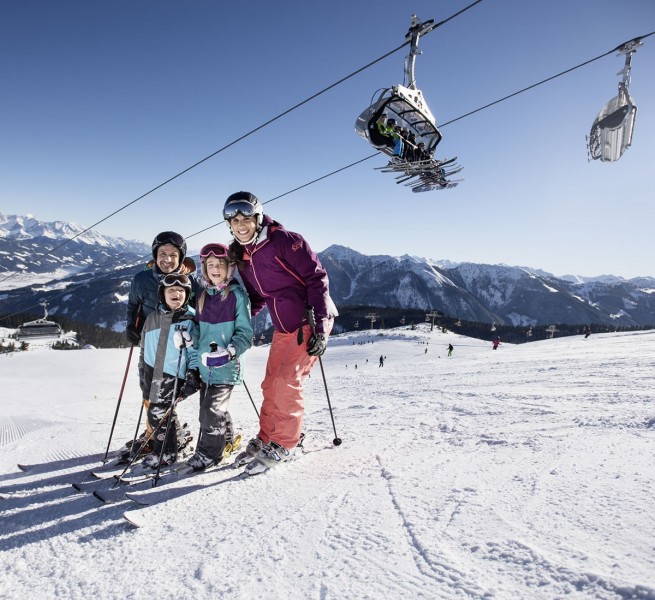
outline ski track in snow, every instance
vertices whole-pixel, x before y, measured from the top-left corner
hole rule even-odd
[[[116,378],[123,373],[126,351],[51,353],[37,360],[53,388],[46,408],[25,375],[33,370],[30,353],[15,357],[6,387],[0,474],[0,491],[10,496],[0,502],[0,556],[11,568],[0,571],[0,590],[6,598],[150,598],[152,581],[166,582],[162,597],[179,598],[207,597],[408,598],[655,599],[655,549],[652,536],[652,515],[655,511],[652,477],[655,436],[654,332],[559,339],[491,351],[487,343],[429,331],[428,326],[416,332],[395,331],[384,337],[366,332],[333,338],[324,361],[341,447],[332,446],[332,425],[319,368],[307,382],[306,454],[274,471],[254,477],[240,476],[238,470],[217,470],[145,491],[154,503],[144,508],[124,498],[105,506],[89,494],[76,494],[69,482],[84,479],[103,456],[116,399]],[[132,437],[139,404],[135,371],[121,409],[112,448]],[[246,440],[257,431],[254,410],[243,390],[235,390],[229,411]],[[246,379],[257,403],[267,348],[252,349]],[[147,577],[141,560],[155,539],[157,556],[174,557],[174,574],[168,561],[149,557]],[[181,417],[195,427],[197,398],[180,405]],[[121,516],[127,509],[145,526],[134,530]],[[80,382],[66,379],[72,363],[74,372],[89,374]],[[16,472],[17,461],[35,465],[28,473]],[[453,358],[445,358],[445,347],[451,340],[456,349]],[[27,418],[31,411],[46,414],[51,421]],[[376,363],[380,353],[388,357],[383,368]]]

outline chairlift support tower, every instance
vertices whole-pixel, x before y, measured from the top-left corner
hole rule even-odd
[[[378,320],[379,315],[371,313],[371,314],[365,316],[366,319],[370,319],[371,323],[371,327],[370,328],[372,331],[373,327],[373,323]]]
[[[430,331],[432,332],[434,328],[434,319],[442,315],[439,311],[434,311],[434,310],[426,314],[426,321],[430,321],[431,319],[431,327]]]

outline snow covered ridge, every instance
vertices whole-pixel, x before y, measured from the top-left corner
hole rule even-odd
[[[655,324],[655,278],[642,277],[629,280],[609,277],[571,280],[558,278],[541,270],[525,267],[437,261],[414,256],[365,255],[344,246],[333,245],[318,254],[329,275],[331,295],[338,306],[357,305],[402,309],[437,310],[456,319],[518,326],[564,324],[601,324],[609,326],[649,326]],[[0,272],[15,275],[0,283],[3,313],[9,314],[37,306],[47,300],[52,315],[62,314],[76,321],[96,324],[119,332],[125,328],[125,293],[134,275],[150,257],[150,245],[112,238],[89,232],[51,254],[46,254],[56,243],[52,236],[82,231],[78,225],[42,223],[31,217],[0,215]]]
[[[577,324],[590,323],[631,326],[655,324],[655,300],[651,291],[655,286],[655,278],[644,277],[626,280],[611,276],[584,281],[581,277],[573,281],[558,278],[546,272],[526,267],[464,263],[455,264],[410,256],[367,256],[343,246],[333,245],[318,254],[329,275],[331,293],[337,304],[365,305],[399,308],[409,307],[440,311],[453,317],[467,320],[520,326],[559,323]]]
[[[89,470],[98,466],[105,450],[129,350],[43,353],[29,352],[1,358],[3,401],[0,417],[0,484],[2,519],[0,542],[5,568],[0,571],[0,588],[6,600],[55,600],[149,598],[165,584],[165,598],[240,599],[264,598],[385,599],[602,600],[655,599],[653,536],[652,450],[655,443],[655,372],[651,367],[655,331],[579,336],[497,348],[479,340],[437,332],[422,324],[417,331],[398,329],[381,336],[364,331],[335,337],[322,358],[341,446],[336,446],[319,366],[306,381],[305,454],[261,476],[242,480],[237,469],[215,471],[131,493],[148,495],[150,504],[142,508],[125,495],[103,505],[88,491],[77,493],[70,483],[91,481]],[[136,366],[132,360],[111,448],[116,448],[133,435],[141,397]],[[229,406],[235,428],[246,440],[257,432],[257,418],[244,388],[236,387]],[[255,403],[259,407],[268,346],[248,351],[245,376]],[[180,405],[180,417],[196,430],[198,403],[196,395]],[[125,512],[142,527],[134,530],[123,518]],[[18,471],[18,462],[34,465],[29,472]],[[93,480],[101,490],[114,482]],[[455,347],[452,357],[446,357],[449,342]]]
[[[38,238],[45,238],[55,241],[63,241],[81,233],[86,228],[74,223],[61,221],[47,222],[39,221],[31,215],[21,216],[0,213],[0,237],[8,240],[23,241]],[[89,230],[73,240],[73,242],[108,247],[124,251],[134,251],[142,254],[144,248],[150,248],[141,242],[105,236],[93,230]]]

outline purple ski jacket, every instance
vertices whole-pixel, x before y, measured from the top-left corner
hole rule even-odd
[[[238,269],[250,298],[252,317],[263,309],[264,305],[268,307],[275,330],[285,333],[292,333],[307,322],[306,310],[313,306],[317,333],[324,333],[329,319],[337,315],[336,308],[329,295],[329,284],[327,274],[316,255],[302,236],[287,229],[264,214],[263,229],[256,243],[245,245],[243,258],[246,265]]]

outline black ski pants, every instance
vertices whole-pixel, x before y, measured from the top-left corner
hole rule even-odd
[[[233,441],[233,425],[231,417],[228,411],[228,406],[233,386],[226,384],[217,384],[207,385],[203,383],[200,390],[200,406],[199,410],[200,432],[200,438],[197,445],[196,451],[205,457],[219,463],[222,458],[226,443]]]

